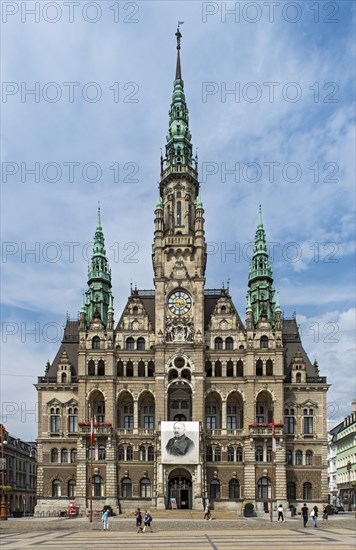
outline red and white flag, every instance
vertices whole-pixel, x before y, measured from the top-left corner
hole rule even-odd
[[[93,446],[94,444],[94,422],[92,417],[91,422],[91,428],[90,441],[90,445]]]
[[[276,453],[276,437],[275,424],[273,419],[272,424],[272,452]]]

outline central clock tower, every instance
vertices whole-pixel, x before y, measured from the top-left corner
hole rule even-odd
[[[178,27],[176,35],[177,41],[177,62],[172,101],[169,113],[169,126],[165,151],[165,156],[161,155],[161,174],[158,200],[155,212],[155,230],[153,248],[153,261],[155,292],[155,331],[158,345],[178,343],[202,344],[204,329],[204,293],[206,258],[206,246],[204,232],[204,212],[199,190],[197,166],[198,162],[197,157],[193,157],[189,119],[181,71],[180,52],[181,34]]]

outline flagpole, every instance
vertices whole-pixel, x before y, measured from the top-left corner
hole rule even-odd
[[[94,427],[93,416],[91,422],[90,444],[90,477],[89,481],[90,503],[90,523],[92,523],[93,511],[93,499],[92,495],[93,491],[92,492],[93,486],[93,464],[92,455],[93,455],[92,451],[94,436]]]

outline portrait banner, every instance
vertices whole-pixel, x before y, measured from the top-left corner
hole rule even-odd
[[[172,421],[170,422],[161,422],[161,453],[162,463],[171,464],[197,464],[199,461],[199,422],[177,421]]]

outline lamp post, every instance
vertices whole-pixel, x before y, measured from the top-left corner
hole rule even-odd
[[[2,484],[1,504],[0,513],[0,519],[1,521],[5,521],[8,519],[7,514],[7,510],[5,494],[5,459],[4,455],[5,433],[5,428],[2,424],[1,427],[1,447],[2,469],[2,478],[1,476]]]
[[[349,460],[346,467],[348,474],[348,486],[349,484],[348,491],[348,511],[352,511],[351,500],[351,461]]]

